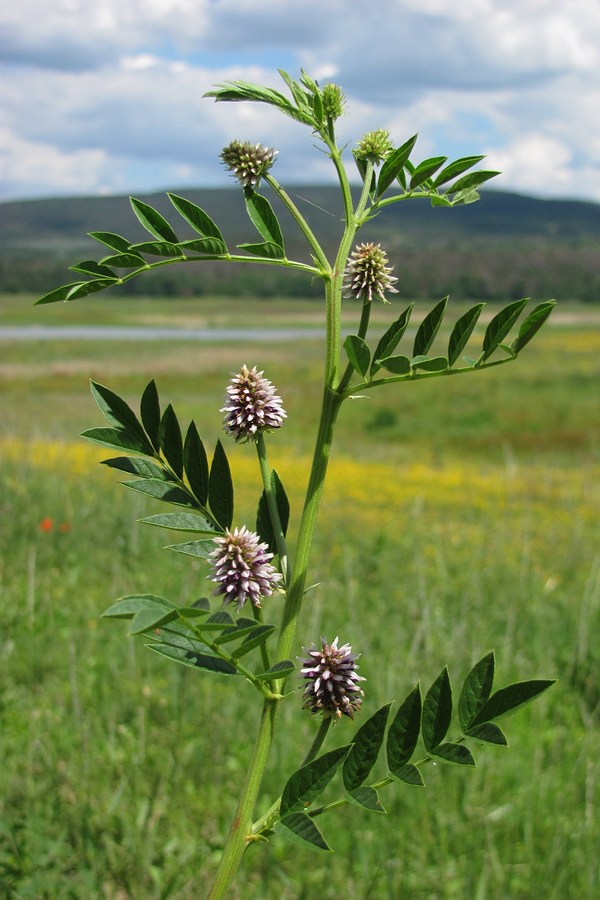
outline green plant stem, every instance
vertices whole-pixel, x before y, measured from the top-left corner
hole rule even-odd
[[[357,334],[360,338],[364,339],[367,333],[372,305],[371,300],[365,300],[363,304],[359,326]],[[338,393],[343,394],[353,375],[354,369],[349,362],[338,385]]]
[[[315,259],[322,268],[324,273],[330,273],[330,267],[329,262],[313,232],[293,201],[277,181],[269,173],[265,173],[264,178],[284,204],[297,223],[305,237],[314,255]]]
[[[281,802],[281,797],[278,797],[265,814],[253,824],[252,831],[252,835],[266,834],[272,832],[272,826],[279,817],[279,813]],[[313,760],[317,755],[324,741],[332,723],[331,717],[322,718],[321,724],[308,752],[300,766],[304,766]]]
[[[332,723],[332,718],[328,716],[322,719],[319,729],[308,752],[307,753],[301,765],[306,765],[316,757],[327,735]]]
[[[297,623],[306,584],[309,558],[317,515],[329,461],[335,423],[343,398],[334,388],[339,375],[342,289],[344,269],[357,226],[348,182],[338,149],[333,143],[330,147],[342,189],[346,215],[344,232],[338,250],[331,278],[325,281],[326,309],[326,335],[324,389],[319,423],[305,500],[299,528],[293,574],[283,609],[275,658],[276,662],[289,658],[292,654]],[[250,837],[251,817],[262,780],[272,742],[276,713],[276,704],[266,699],[253,754],[215,882],[208,897],[212,900],[223,897],[240,863],[246,843]],[[361,215],[368,198],[371,168],[357,208]],[[285,678],[273,684],[274,694],[283,693]]]
[[[239,866],[251,831],[253,810],[258,794],[272,743],[278,702],[265,700],[263,707],[258,733],[237,807],[224,848],[223,854],[216,877],[207,895],[207,900],[220,900],[228,895],[228,889]]]
[[[260,645],[261,658],[265,672],[270,666],[270,657],[266,641]],[[252,605],[252,610],[254,618],[259,624],[263,624],[262,608]]]
[[[287,546],[277,504],[277,500],[272,481],[272,470],[268,461],[264,432],[258,431],[256,441],[256,447],[263,484],[276,543],[284,585],[287,591],[291,574]]]

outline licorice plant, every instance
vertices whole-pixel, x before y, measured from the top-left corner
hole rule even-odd
[[[394,390],[406,382],[470,374],[514,361],[550,315],[554,301],[541,302],[525,317],[512,341],[507,339],[529,300],[511,302],[489,320],[476,358],[462,355],[485,304],[474,305],[454,322],[444,356],[430,352],[445,313],[448,297],[437,302],[420,322],[410,351],[397,352],[411,318],[412,304],[393,319],[379,340],[368,342],[372,303],[388,303],[398,279],[381,245],[356,239],[361,228],[393,203],[427,198],[433,206],[453,207],[477,200],[477,188],[498,173],[474,169],[484,157],[429,158],[417,164],[411,160],[417,135],[396,146],[383,128],[364,135],[351,150],[360,176],[361,192],[353,197],[335,129],[347,103],[340,87],[331,83],[321,86],[304,72],[297,81],[281,70],[289,94],[242,81],[223,84],[206,94],[219,102],[263,102],[309,128],[335,169],[344,209],[336,255],[330,259],[293,200],[273,176],[277,150],[237,139],[221,152],[221,161],[240,185],[249,218],[259,237],[230,251],[215,221],[201,207],[175,194],[168,195],[180,226],[193,236],[181,240],[167,218],[145,202],[131,198],[133,212],[150,237],[134,243],[112,232],[92,232],[90,236],[109,250],[103,259],[73,265],[79,279],[48,293],[38,303],[68,302],[124,283],[156,267],[213,260],[293,269],[323,284],[325,340],[322,400],[311,468],[293,550],[286,539],[290,510],[283,479],[268,463],[267,434],[286,425],[284,401],[259,365],[242,365],[227,385],[222,409],[225,441],[218,441],[210,462],[193,420],[184,434],[171,404],[162,411],[154,380],[143,391],[139,418],[121,397],[100,384],[92,383],[92,395],[109,424],[83,433],[87,439],[120,454],[104,462],[130,477],[124,484],[178,509],[144,518],[145,523],[184,533],[189,539],[169,548],[205,561],[209,596],[183,606],[157,595],[126,595],[105,611],[104,616],[131,620],[131,634],[142,636],[152,650],[201,674],[228,676],[233,687],[257,700],[256,737],[209,898],[225,897],[249,843],[284,838],[320,852],[330,849],[320,827],[325,815],[350,802],[368,811],[384,811],[379,794],[387,785],[424,785],[422,769],[429,760],[466,767],[475,765],[469,743],[507,744],[498,720],[540,695],[553,681],[524,681],[493,691],[494,655],[488,652],[472,667],[462,686],[457,705],[458,733],[451,741],[447,738],[453,710],[451,682],[446,667],[422,696],[419,683],[400,701],[390,722],[391,703],[368,713],[368,685],[359,673],[357,638],[347,633],[340,609],[339,636],[297,635],[297,623],[302,604],[312,602],[308,589],[309,557],[338,414],[346,401],[377,389]],[[260,789],[283,703],[294,704],[319,723],[301,766],[281,782],[281,795],[267,810],[261,807]],[[255,446],[263,487],[255,525],[234,521],[234,491],[225,446],[228,440]],[[298,225],[306,245],[306,260],[288,259],[281,226],[263,187],[270,189]],[[357,328],[343,339],[341,333],[341,303],[357,306]],[[323,745],[333,722],[348,730],[344,745],[324,752]],[[338,774],[339,798],[319,806],[314,802]],[[373,783],[368,777],[381,752],[388,774]],[[282,604],[272,602],[275,593],[282,595]]]

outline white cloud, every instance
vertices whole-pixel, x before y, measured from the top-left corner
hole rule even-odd
[[[280,147],[277,174],[295,182],[327,178],[327,159],[312,150],[311,134],[262,105],[216,104],[200,98],[216,82],[239,78],[283,86],[274,70],[280,64],[296,75],[302,66],[321,79],[336,78],[348,93],[350,114],[340,122],[340,134],[348,140],[375,126],[389,127],[398,142],[419,130],[418,154],[442,153],[456,156],[486,151],[506,172],[498,184],[505,189],[580,196],[588,190],[600,201],[600,129],[596,112],[600,98],[600,5],[584,0],[467,0],[451,5],[445,0],[380,0],[370,16],[363,6],[337,0],[310,0],[302,4],[263,0],[109,0],[94,4],[86,0],[21,0],[0,10],[0,42],[4,63],[0,71],[0,107],[6,140],[1,181],[3,196],[94,190],[137,190],[226,180],[216,161],[220,148],[235,136]],[[44,157],[57,173],[44,187]],[[68,175],[69,160],[79,175]]]

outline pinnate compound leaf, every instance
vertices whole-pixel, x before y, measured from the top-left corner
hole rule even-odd
[[[448,357],[449,365],[452,366],[458,360],[472,333],[478,320],[485,303],[481,303],[472,307],[458,319],[454,326],[449,340],[448,349]]]
[[[508,746],[508,741],[500,726],[493,722],[488,722],[476,725],[466,731],[467,736],[481,743],[489,743],[501,746]]]
[[[448,671],[445,667],[430,688],[425,697],[423,704],[421,729],[426,750],[431,753],[443,740],[447,734],[450,723],[452,711],[452,693]]]
[[[263,672],[256,675],[255,677],[260,681],[278,679],[287,677],[295,671],[296,667],[292,660],[281,660]]]
[[[414,752],[420,732],[422,705],[419,683],[417,684],[407,696],[400,706],[389,728],[386,742],[387,764],[391,773],[396,774],[407,764]]]
[[[325,839],[312,818],[303,812],[293,812],[284,816],[274,826],[274,831],[283,838],[307,848],[333,852]]]
[[[386,814],[386,811],[381,802],[377,791],[371,786],[362,786],[348,792],[347,799],[354,805],[370,811]]]
[[[365,377],[369,369],[370,359],[370,352],[368,347],[364,340],[357,335],[348,335],[345,340],[343,345],[349,360],[352,366],[357,373],[363,377]]]
[[[451,742],[445,742],[435,747],[435,749],[432,753],[436,760],[440,760],[449,764],[465,766],[476,766],[475,760],[470,751],[465,745]]]
[[[142,523],[174,530],[191,532],[203,534],[220,535],[222,532],[214,522],[205,516],[198,514],[179,512],[173,512],[173,513],[159,514],[144,518],[140,520]]]
[[[447,296],[437,303],[433,308],[424,318],[417,331],[413,347],[413,358],[419,356],[427,354],[436,336],[442,321],[448,300]]]
[[[219,439],[216,445],[210,470],[208,495],[210,508],[218,524],[224,529],[229,529],[233,520],[234,498],[233,486],[229,464],[224,449]]]
[[[177,609],[176,604],[165,598],[155,595],[146,594],[142,595],[128,595],[119,599],[104,612],[102,613],[102,617],[113,618],[132,618],[138,613],[143,610],[154,610],[172,611]]]
[[[146,455],[152,455],[147,439],[143,439],[137,434],[127,429],[111,428],[101,428],[89,429],[82,433],[82,437],[91,442],[110,449],[140,453]]]
[[[511,714],[534,699],[553,684],[556,680],[531,680],[512,684],[495,692],[481,708],[471,723],[471,728],[476,725],[498,719]]]
[[[483,360],[487,360],[504,339],[518,318],[520,314],[528,302],[529,297],[511,302],[492,318],[488,325],[484,336],[483,347]]]
[[[183,474],[183,442],[181,430],[176,414],[172,405],[170,403],[166,408],[161,419],[159,430],[159,445],[167,461],[178,478],[182,478]]]
[[[196,231],[204,237],[215,238],[225,247],[223,236],[216,224],[208,214],[194,203],[187,199],[171,193],[166,194],[174,206],[180,214],[191,226]]]
[[[281,255],[283,255],[284,241],[280,225],[271,204],[268,200],[251,189],[245,188],[244,195],[246,209],[250,219],[265,242],[272,243],[281,249]]]
[[[160,451],[159,431],[161,418],[161,414],[158,391],[154,379],[148,383],[143,393],[140,404],[140,413],[142,422],[146,432],[155,450]]]
[[[433,186],[436,188],[458,176],[480,162],[485,157],[482,155],[461,158],[451,163],[443,169],[436,177],[433,182]]]
[[[401,768],[395,771],[390,773],[395,780],[399,780],[406,784],[422,787],[426,786],[421,773],[417,766],[411,763],[408,763]]]
[[[308,805],[323,791],[347,756],[351,749],[351,745],[346,745],[328,752],[298,769],[288,780],[283,790],[280,807],[282,816]]]
[[[134,212],[139,221],[147,231],[160,241],[164,241],[173,244],[177,244],[178,240],[177,236],[172,227],[162,215],[150,205],[138,199],[131,197],[130,202]]]
[[[202,506],[206,505],[208,498],[209,468],[206,452],[195,424],[192,420],[188,428],[183,448],[183,460],[186,477],[194,494]]]
[[[377,196],[381,197],[383,194],[398,176],[404,167],[413,149],[417,139],[416,133],[400,147],[395,150],[387,157],[382,166],[379,175],[377,186]]]
[[[473,666],[464,681],[458,703],[458,715],[461,728],[466,731],[470,726],[481,708],[490,696],[493,684],[495,668],[494,652],[489,652]]]
[[[381,360],[386,359],[392,355],[397,346],[404,334],[408,325],[414,305],[412,302],[400,315],[385,332],[381,338],[375,350],[371,367],[371,377],[375,374],[381,366]]]
[[[387,704],[374,713],[357,731],[352,739],[352,748],[345,760],[343,768],[343,782],[347,791],[352,791],[361,786],[369,774],[376,760],[383,742],[387,721],[391,704]]]
[[[516,354],[520,352],[529,342],[546,321],[557,302],[551,299],[537,305],[521,325],[517,336],[511,344],[511,351]]]

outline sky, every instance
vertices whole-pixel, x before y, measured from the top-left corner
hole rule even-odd
[[[3,4],[0,13],[0,201],[41,197],[122,194],[233,184],[219,159],[220,150],[235,138],[279,149],[274,175],[284,184],[333,183],[332,162],[316,148],[310,130],[261,104],[217,103],[202,94],[223,81],[241,79],[286,89],[276,70],[281,67],[297,78],[303,68],[321,83],[339,83],[348,98],[347,113],[338,123],[339,140],[349,143],[348,172],[355,174],[350,148],[365,131],[387,128],[396,147],[418,131],[415,161],[436,155],[456,157],[486,153],[485,167],[503,172],[493,183],[497,188],[535,196],[600,200],[600,3],[596,0],[381,0],[365,4],[347,0],[260,0],[15,0]]]

